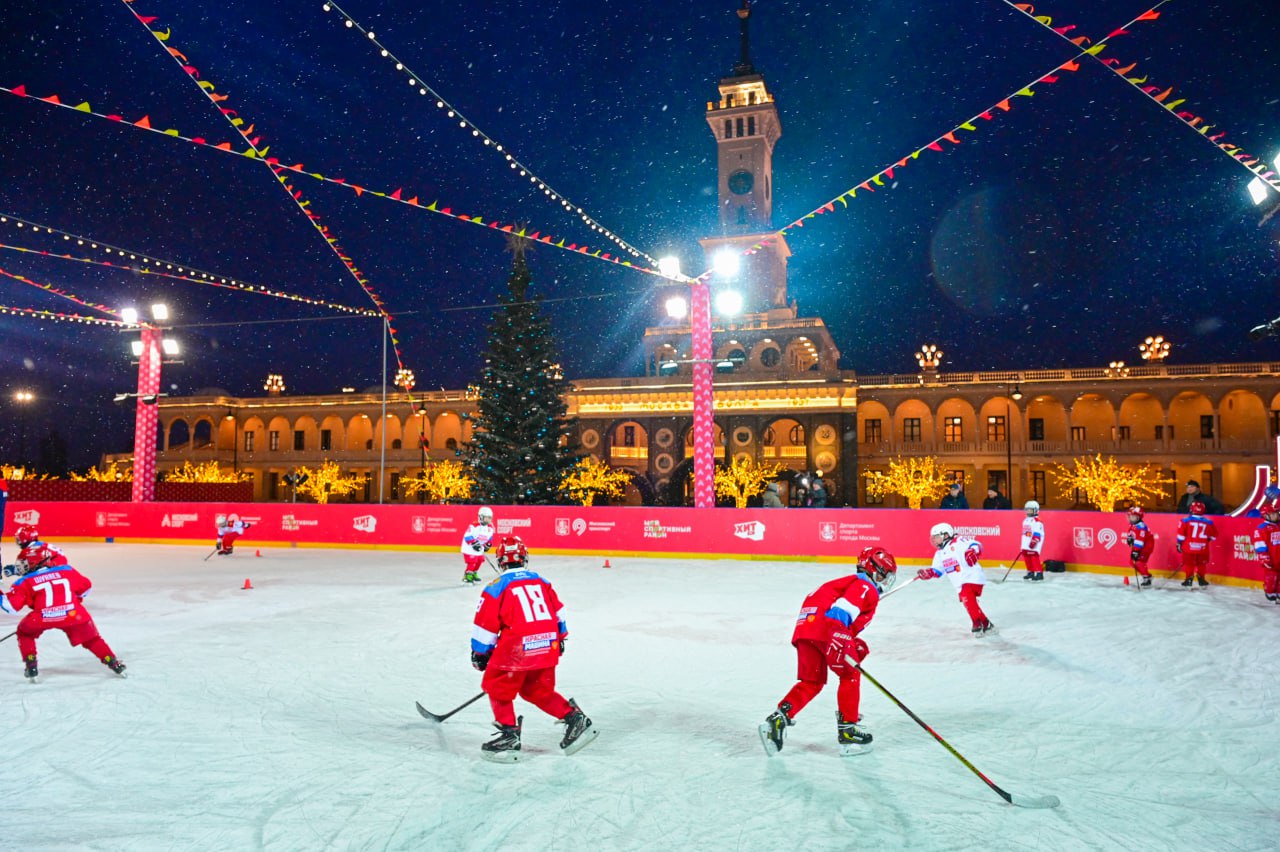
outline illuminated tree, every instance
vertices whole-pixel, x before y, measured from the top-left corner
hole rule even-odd
[[[572,499],[585,507],[592,506],[596,496],[620,497],[631,479],[629,472],[612,468],[608,464],[588,455],[580,460],[576,466],[567,472],[559,487],[560,491],[566,493]]]
[[[171,470],[162,475],[162,480],[170,482],[203,483],[233,483],[251,479],[251,475],[246,472],[221,469],[217,461],[210,460],[194,466],[190,461],[185,461],[182,468]]]
[[[297,486],[297,491],[313,498],[316,503],[325,504],[331,495],[344,495],[355,491],[364,486],[364,477],[352,474],[344,474],[338,464],[327,459],[318,470],[302,466],[297,467],[297,473],[307,477],[306,481]]]
[[[92,481],[109,482],[122,481],[131,482],[133,477],[132,467],[120,468],[118,462],[114,461],[106,468],[101,470],[96,467],[89,468],[84,474],[70,473],[71,481]]]
[[[1164,495],[1164,486],[1171,485],[1174,480],[1160,476],[1159,468],[1149,465],[1134,468],[1120,465],[1110,456],[1105,459],[1099,454],[1093,458],[1079,457],[1073,460],[1073,467],[1057,464],[1056,469],[1063,497],[1073,498],[1076,490],[1082,491],[1086,503],[1096,506],[1102,511],[1114,511],[1117,504],[1125,500],[1140,503],[1158,502]]]
[[[419,477],[400,481],[406,496],[414,496],[420,492],[424,493],[429,501],[435,503],[446,503],[452,500],[464,500],[469,498],[475,485],[475,480],[470,471],[469,467],[458,461],[444,461],[429,465],[423,470]]]
[[[737,508],[745,508],[749,499],[764,492],[769,482],[773,481],[782,470],[780,465],[773,463],[762,464],[749,457],[737,457],[728,466],[716,466],[714,478],[715,493],[718,497],[732,498]]]
[[[867,495],[874,497],[880,497],[886,494],[897,494],[906,498],[911,509],[919,509],[925,499],[940,499],[947,491],[951,481],[936,457],[906,458],[901,457],[890,460],[888,472],[870,471],[864,473]]]

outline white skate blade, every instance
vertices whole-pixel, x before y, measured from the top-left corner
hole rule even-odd
[[[873,750],[873,743],[865,744],[847,744],[841,745],[841,757],[851,757],[866,754]]]
[[[508,764],[520,762],[523,754],[519,751],[511,751],[493,752],[482,750],[480,755],[489,762]]]
[[[773,757],[777,755],[780,750],[769,736],[770,726],[768,723],[763,723],[758,726],[758,731],[764,750],[769,757]]]
[[[586,729],[579,737],[579,738],[562,750],[563,754],[568,755],[572,755],[576,753],[596,739],[600,732],[593,726]]]

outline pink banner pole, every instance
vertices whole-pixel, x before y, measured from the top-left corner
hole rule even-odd
[[[694,281],[692,285],[691,312],[691,324],[693,355],[693,383],[695,508],[714,508],[714,448],[713,381],[711,312],[709,286],[703,281]]]
[[[141,333],[142,349],[139,359],[139,368],[137,389],[134,456],[133,460],[132,503],[152,502],[155,498],[156,449],[161,363],[160,341],[161,333],[158,329],[142,328]],[[151,397],[151,403],[144,402],[144,397]]]

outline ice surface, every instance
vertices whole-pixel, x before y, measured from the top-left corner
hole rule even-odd
[[[887,600],[866,632],[869,671],[995,783],[1018,796],[1058,795],[1062,806],[1045,812],[1012,808],[864,680],[862,710],[876,750],[854,758],[838,757],[832,686],[800,715],[780,756],[766,758],[755,729],[794,680],[791,623],[805,593],[844,569],[830,564],[613,558],[532,557],[568,605],[571,638],[558,681],[603,733],[573,758],[558,753],[559,725],[523,703],[526,761],[497,766],[478,757],[492,720],[483,699],[440,725],[422,719],[413,702],[443,713],[478,693],[479,675],[468,664],[468,639],[479,588],[461,585],[461,556],[356,550],[255,549],[247,540],[234,556],[201,561],[207,550],[197,547],[67,544],[69,556],[97,584],[88,602],[103,634],[130,668],[123,681],[54,632],[41,639],[41,684],[25,684],[13,639],[0,649],[0,705],[11,725],[1,788],[6,814],[2,847],[16,849],[832,850],[839,849],[1272,849],[1278,836],[1277,659],[1280,612],[1255,589],[1158,587],[1140,592],[1113,577],[1073,574],[989,586],[981,601],[1000,633],[975,640],[950,584],[918,582]]]

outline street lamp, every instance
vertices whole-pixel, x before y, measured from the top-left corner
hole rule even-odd
[[[164,337],[162,328],[150,322],[141,322],[136,308],[126,308],[121,311],[121,317],[129,327],[139,327],[140,340],[132,341],[131,348],[138,361],[139,371],[138,375],[132,493],[132,502],[150,502],[155,500],[156,438],[158,419],[158,407],[155,402],[160,394],[161,363],[180,363],[175,361],[164,362],[164,356],[176,356],[180,353],[177,341]],[[160,322],[169,319],[167,305],[154,303],[151,307],[152,321]]]
[[[1276,177],[1275,172],[1280,172],[1280,154],[1277,154],[1272,163],[1272,170],[1268,170],[1267,174],[1272,180],[1265,181],[1260,177],[1256,177],[1248,183],[1247,188],[1253,203],[1256,207],[1268,206],[1269,207],[1258,224],[1263,225],[1280,210],[1280,196],[1276,196],[1274,178]]]
[[[236,433],[236,415],[229,410],[223,419],[232,424],[233,430],[232,436],[233,450],[233,472],[238,473],[238,436]]]
[[[1011,401],[1019,401],[1024,397],[1019,385],[1015,384],[1006,401],[1006,435],[1007,491],[1006,497],[1012,507],[1014,498],[1013,492],[1012,457],[1012,405]]]
[[[27,430],[28,410],[35,400],[35,393],[21,388],[13,394],[13,399],[22,409],[20,421],[19,465],[25,469],[30,467],[27,457]]]
[[[1129,376],[1129,370],[1124,361],[1111,361],[1106,371],[1107,378],[1121,378]]]
[[[285,389],[285,384],[281,374],[269,374],[264,384],[264,389],[270,396],[279,396]]]
[[[427,447],[426,437],[425,439],[427,410],[424,404],[418,408],[417,413],[420,419],[418,443],[420,447],[420,463],[421,471],[420,476],[425,476],[425,455]],[[418,491],[420,504],[425,503],[425,490],[420,487]]]
[[[1148,361],[1157,362],[1162,362],[1168,356],[1171,344],[1159,335],[1154,336],[1148,336],[1139,346],[1139,350],[1143,359]]]

